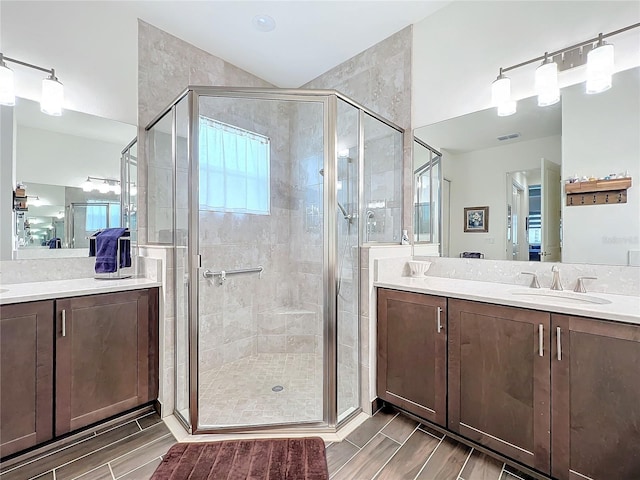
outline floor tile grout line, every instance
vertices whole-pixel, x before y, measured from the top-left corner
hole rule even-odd
[[[390,457],[382,466],[373,476],[371,480],[375,480],[376,477],[380,475],[380,474],[407,442],[410,437],[418,430],[419,424],[419,422],[414,429],[407,437],[402,443],[396,442],[400,444],[400,446]],[[386,435],[381,432],[379,432],[388,438],[395,441],[395,440]]]
[[[519,480],[524,480],[523,478],[516,474],[512,472],[506,471],[505,471],[508,475],[514,477]]]
[[[343,440],[357,448],[359,450],[361,450],[361,448],[357,446],[357,445],[350,441],[346,438]]]
[[[143,431],[143,429],[137,419],[135,420],[136,424],[140,430],[141,431]]]
[[[0,477],[10,472],[22,467],[38,461],[69,448],[80,444],[87,441],[95,438],[103,434],[114,430],[119,427],[124,426],[133,422],[128,420],[127,422],[114,426],[106,430],[102,431],[98,434],[97,431],[92,432],[95,434],[78,440],[62,447],[58,449],[47,452],[42,455],[28,460],[23,463],[17,464],[9,469],[4,471],[0,472]]]
[[[462,478],[461,476],[474,450],[474,448],[472,447],[460,471],[459,470],[458,478]],[[462,480],[464,480],[463,478]]]
[[[439,440],[441,440],[443,439],[445,435],[443,433],[442,437],[438,437],[435,435],[419,427],[417,428],[424,433],[425,433]]]
[[[143,448],[145,448],[168,437],[173,436],[170,432],[158,438],[153,440],[152,441],[141,446],[124,454],[110,460],[109,463],[113,462],[126,456]]]
[[[71,480],[75,480],[78,478],[82,477],[82,476],[93,472],[103,467],[108,464],[104,463],[106,464],[101,464],[81,474],[71,478],[73,479]]]
[[[418,479],[418,478],[434,454],[442,443],[445,437],[446,436],[443,436],[438,444],[431,453],[417,474],[414,478],[414,480]]]
[[[503,463],[502,468],[497,480],[502,480],[503,472],[504,474],[505,470],[506,463]]]
[[[389,436],[381,431],[379,432],[377,432],[381,435],[392,441],[400,446],[403,444],[394,439]]]
[[[361,447],[359,447],[354,443],[345,438],[347,441],[358,448],[358,451],[343,464],[334,474],[330,476],[330,478],[334,477],[340,471],[356,456],[375,438],[378,433],[381,433],[381,430],[384,428],[400,414],[396,413],[385,425],[375,432],[369,440]]]
[[[109,462],[108,461],[107,465],[111,474],[112,480],[115,480],[115,475],[111,466],[111,463]]]
[[[115,473],[113,477],[118,479],[130,474],[135,471],[140,469],[159,459],[162,461],[163,460],[163,456],[161,455],[159,456],[154,458],[144,464],[124,473],[118,477],[115,477]]]
[[[142,432],[136,432],[116,441],[97,449],[93,450],[90,452],[58,466],[54,468],[54,470],[59,469],[70,464],[82,459],[96,452],[103,450],[132,437],[140,434]]]

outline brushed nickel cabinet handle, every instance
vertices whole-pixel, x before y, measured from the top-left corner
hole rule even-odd
[[[562,361],[562,355],[561,336],[561,328],[557,326],[557,357],[558,361]]]
[[[543,350],[544,332],[544,328],[543,324],[539,324],[539,356],[542,357],[544,356]]]
[[[442,329],[441,317],[442,309],[441,307],[437,307],[437,333],[440,333]]]
[[[66,335],[66,310],[63,309],[61,312],[62,322],[62,337],[65,337]]]

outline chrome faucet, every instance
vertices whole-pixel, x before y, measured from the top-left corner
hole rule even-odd
[[[530,284],[530,288],[540,288],[540,285],[538,281],[537,274],[532,272],[519,272],[523,275],[531,275],[532,277],[531,283]]]
[[[551,290],[559,290],[559,291],[563,290],[563,288],[560,279],[559,268],[556,264],[551,268],[553,275],[552,279]]]
[[[583,277],[578,277],[575,288],[574,287],[574,292],[582,293],[586,293],[587,291],[585,287],[584,286],[584,280],[596,280],[597,278],[598,277],[586,276],[581,276]]]

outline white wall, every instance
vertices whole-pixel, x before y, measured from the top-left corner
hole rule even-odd
[[[640,22],[640,9],[637,1],[456,1],[414,25],[412,100],[413,126],[418,127],[490,107],[490,85],[497,75],[500,67],[507,67],[540,56],[546,51],[557,50],[594,37],[601,32],[606,33]],[[640,42],[640,28],[610,38],[610,42],[615,45],[616,70],[624,70],[640,64],[638,49]],[[533,96],[533,74],[537,65],[532,65],[509,72],[514,98],[518,99]],[[583,67],[560,74],[561,87],[575,83],[584,71]]]
[[[627,265],[629,250],[640,250],[640,68],[615,74],[612,89],[597,95],[585,95],[581,89],[572,88],[563,93],[562,179],[573,175],[602,177],[608,174],[628,171],[632,178],[633,185],[627,192],[627,204],[577,206],[567,207],[564,200],[562,213],[564,238],[562,258],[563,262],[585,262],[596,264]]]
[[[54,185],[62,185],[79,187],[89,175],[97,177],[120,179],[120,163],[121,151],[127,145],[122,145],[27,127],[18,125],[17,131],[16,168],[16,179],[20,181]]]
[[[451,180],[451,214],[450,255],[455,256],[464,251],[484,252],[486,259],[506,259],[506,220],[507,172],[539,168],[542,157],[559,164],[561,157],[561,136],[553,136],[455,155],[443,149],[443,176]],[[489,229],[487,233],[464,233],[464,207],[477,207],[489,205]]]
[[[0,190],[1,194],[0,203],[0,260],[10,260],[12,257],[14,232],[15,228],[13,210],[13,201],[12,192],[16,185],[15,170],[15,123],[14,110],[12,107],[0,106]]]

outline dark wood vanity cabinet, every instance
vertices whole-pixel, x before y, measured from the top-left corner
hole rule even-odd
[[[553,334],[551,365],[552,393],[552,476],[561,480],[583,480],[640,479],[640,325],[632,325],[564,315],[552,314]]]
[[[8,305],[0,307],[0,458],[49,440],[53,437],[53,371],[54,367],[53,330],[53,321],[54,301],[40,301],[21,304]]]
[[[550,472],[550,342],[550,313],[460,300],[449,299],[448,324],[448,382],[448,425],[449,429],[544,473]]]
[[[158,288],[153,288],[62,299],[13,304],[0,306],[0,457],[7,456],[152,401],[158,397],[159,370],[158,355]]]
[[[442,426],[446,426],[446,328],[446,298],[379,288],[377,292],[378,312],[378,354],[377,391],[380,398]]]
[[[153,400],[157,398],[158,382],[157,359],[157,289],[151,289],[64,299],[56,301],[56,372],[55,435],[61,435],[107,418]]]

